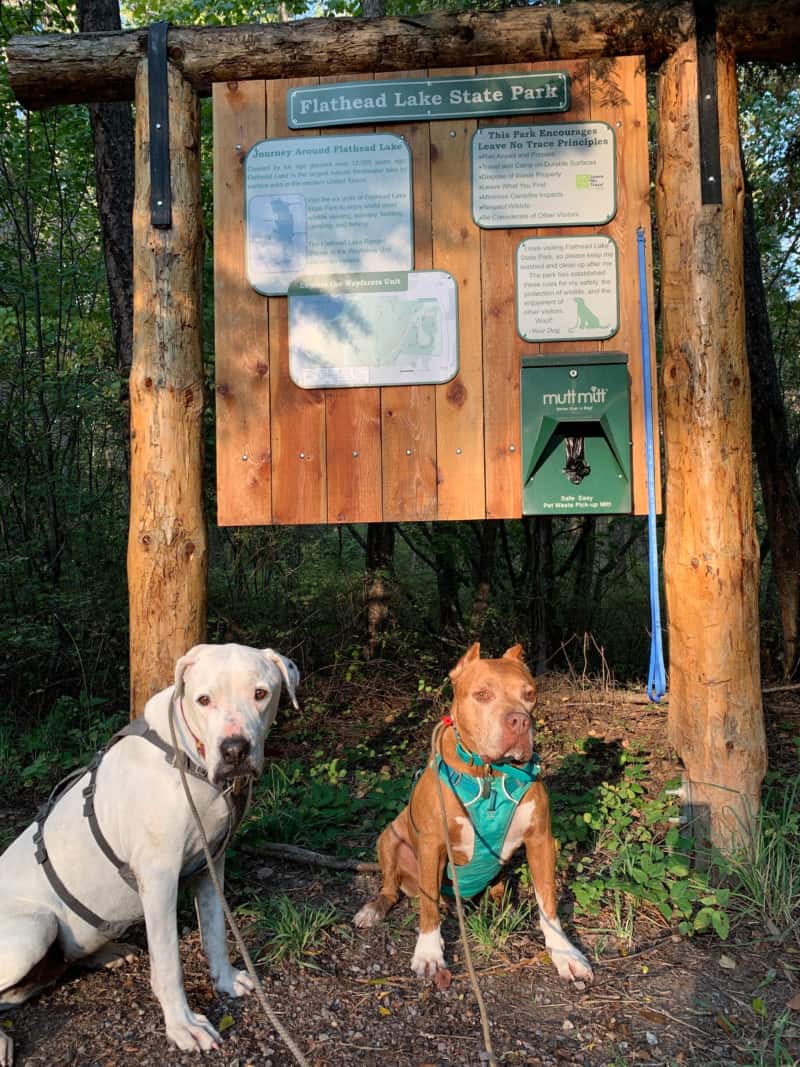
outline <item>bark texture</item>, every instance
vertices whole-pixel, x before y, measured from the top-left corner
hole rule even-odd
[[[669,622],[670,672],[669,738],[684,762],[687,798],[699,832],[724,849],[747,837],[750,818],[757,811],[766,758],[758,657],[758,605],[759,559],[753,511],[749,378],[745,347],[742,232],[743,184],[739,153],[734,54],[718,39],[719,120],[722,157],[722,205],[701,204],[697,106],[697,61],[694,43],[683,44],[663,67],[658,88],[660,142],[656,200],[662,260],[663,406],[666,464],[665,582]]]
[[[202,503],[202,442],[203,374],[201,340],[201,271],[203,252],[199,155],[200,147],[199,108],[195,92],[174,68],[169,68],[169,104],[172,210],[172,228],[159,230],[150,225],[149,122],[146,60],[137,77],[136,186],[134,209],[134,347],[130,383],[131,405],[131,500],[128,554],[131,680],[131,715],[141,714],[147,699],[172,681],[176,659],[205,637],[207,580],[207,534]]]
[[[630,3],[612,0],[555,7],[525,7],[496,12],[436,12],[417,16],[374,19],[309,19],[294,22],[232,27],[184,27],[169,30],[169,58],[196,90],[207,93],[214,82],[406,70],[643,54],[652,69],[695,32],[692,0],[651,0]],[[60,104],[132,99],[137,66],[147,50],[147,29],[111,33],[16,36],[7,45],[9,80],[18,99],[29,108]],[[768,62],[793,62],[800,49],[800,0],[786,0],[778,7],[770,0],[718,0],[717,15],[722,37],[740,58]]]

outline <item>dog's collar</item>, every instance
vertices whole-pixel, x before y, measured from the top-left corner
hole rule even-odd
[[[184,711],[182,695],[179,699],[179,704],[181,716],[183,723],[194,742],[197,754],[204,764],[206,752],[204,743],[197,737],[189,724]]]
[[[468,765],[479,767],[487,766],[495,773],[517,779],[530,782],[537,777],[541,769],[540,760],[538,754],[533,754],[530,760],[524,765],[519,765],[508,763],[485,763],[479,755],[466,749],[462,742],[458,729],[452,716],[446,714],[442,719],[443,726],[452,728],[456,741],[456,752],[460,759]]]

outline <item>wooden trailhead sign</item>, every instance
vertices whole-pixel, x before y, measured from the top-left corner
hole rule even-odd
[[[223,525],[323,523],[513,518],[523,515],[540,461],[526,435],[521,396],[548,391],[535,358],[582,354],[571,372],[582,386],[607,351],[627,356],[629,452],[612,477],[626,481],[626,493],[594,491],[590,475],[577,487],[558,441],[539,450],[556,474],[556,500],[540,513],[647,512],[636,229],[643,228],[650,248],[649,181],[644,58],[628,57],[405,73],[222,83],[214,84],[214,233],[218,520]],[[586,416],[586,471],[605,431]]]

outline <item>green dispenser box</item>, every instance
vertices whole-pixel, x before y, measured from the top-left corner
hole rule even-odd
[[[630,385],[626,354],[618,352],[595,352],[526,357],[522,359],[521,386],[523,514],[530,515],[631,513],[632,507],[630,416]]]

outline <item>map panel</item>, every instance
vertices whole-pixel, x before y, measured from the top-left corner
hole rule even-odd
[[[357,387],[414,384],[439,384],[450,380],[458,371],[457,316],[456,282],[451,275],[442,271],[422,271],[303,277],[295,280],[289,287],[289,366],[291,379],[301,388]]]

